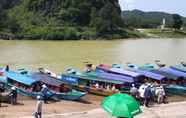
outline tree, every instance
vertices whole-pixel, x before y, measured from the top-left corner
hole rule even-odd
[[[176,14],[174,14],[172,15],[173,19],[173,27],[174,29],[178,29],[178,30],[182,27],[183,23],[183,20],[182,20],[180,15]]]

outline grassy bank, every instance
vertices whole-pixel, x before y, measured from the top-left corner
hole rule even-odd
[[[147,36],[151,38],[151,37],[154,38],[181,38],[186,37],[186,31],[180,31],[166,30],[163,31],[159,29],[143,29],[139,30],[140,32]]]

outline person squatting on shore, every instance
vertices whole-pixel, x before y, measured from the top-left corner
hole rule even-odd
[[[41,96],[37,96],[37,103],[33,114],[34,116],[34,118],[42,118],[42,106],[43,102]]]

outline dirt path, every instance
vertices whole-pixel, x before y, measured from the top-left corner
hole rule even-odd
[[[92,95],[86,95],[82,100],[77,102],[67,101],[63,101],[54,103],[46,104],[43,105],[43,113],[44,117],[42,118],[111,118],[111,116],[110,116],[100,108],[100,101],[101,101],[103,97],[96,96]],[[176,103],[172,103],[160,105],[154,105],[153,107],[149,108],[142,107],[143,111],[144,112],[135,118],[186,118],[186,102],[174,102]],[[15,106],[10,105],[6,104],[3,104],[3,107],[0,107],[0,118],[32,118],[32,114],[35,107],[36,101],[29,98],[22,97],[18,99],[19,103],[19,104]]]

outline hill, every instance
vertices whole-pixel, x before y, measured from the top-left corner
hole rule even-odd
[[[123,28],[123,22],[121,18],[121,10],[119,5],[118,0],[0,0],[0,38],[9,39],[15,39],[13,38],[20,39],[24,38],[33,39],[60,39],[58,40],[67,39],[84,39],[107,38],[118,38],[129,37],[129,33]]]
[[[160,26],[161,23],[163,18],[167,19],[166,20],[166,23],[167,27],[171,27],[173,23],[172,14],[167,13],[163,12],[146,12],[138,10],[134,10],[130,11],[123,11],[122,14],[122,18],[123,18],[126,25],[131,26],[137,28],[155,28],[159,26]],[[186,18],[184,17],[182,17],[183,20],[185,25],[186,25]]]

